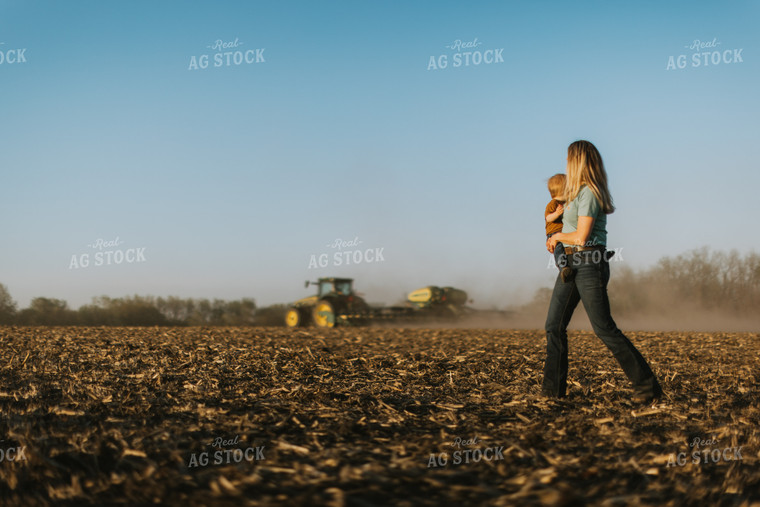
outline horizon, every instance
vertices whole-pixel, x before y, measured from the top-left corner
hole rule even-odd
[[[83,307],[95,304],[97,299],[104,298],[116,299],[141,298],[167,298],[176,297],[180,299],[234,301],[245,299],[252,299],[256,304],[257,309],[278,305],[286,306],[302,298],[313,294],[315,289],[303,287],[302,282],[298,289],[304,292],[286,301],[276,301],[265,304],[260,304],[260,298],[253,294],[245,295],[239,298],[227,299],[199,295],[195,296],[181,296],[177,294],[152,294],[146,293],[104,294],[92,295],[88,301],[82,303],[75,307],[66,300],[47,295],[39,295],[31,297],[25,304],[21,304],[9,289],[10,296],[17,304],[19,310],[29,307],[33,299],[37,298],[56,299],[66,302],[71,310],[77,311]],[[480,309],[512,310],[530,304],[536,294],[543,289],[552,290],[553,284],[535,287],[534,292],[523,294],[523,299],[506,302],[501,304],[492,300],[483,302],[475,300],[475,295],[466,287],[455,287],[467,292],[470,307]],[[731,254],[731,251],[713,250],[706,246],[680,253],[676,258],[664,257],[655,263],[642,269],[633,271],[633,276],[641,276],[656,268],[662,260],[675,260],[688,254],[697,254],[705,251],[711,254]],[[353,280],[354,292],[363,297],[371,304],[396,304],[404,301],[407,295],[420,287],[409,288],[397,301],[376,301],[372,295],[361,289],[360,280],[346,276],[342,276],[338,278],[349,278]],[[744,254],[737,252],[742,260],[759,253],[753,250]],[[313,278],[328,278],[332,276],[325,274]],[[615,263],[614,257],[610,261],[613,267]],[[442,287],[447,284],[437,284]]]

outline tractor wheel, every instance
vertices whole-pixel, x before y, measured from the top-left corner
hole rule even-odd
[[[286,326],[291,328],[300,327],[305,324],[301,311],[297,308],[291,308],[286,312],[285,320]]]
[[[313,320],[317,327],[324,327],[331,328],[335,326],[335,311],[333,306],[328,300],[322,300],[317,303],[312,312]]]

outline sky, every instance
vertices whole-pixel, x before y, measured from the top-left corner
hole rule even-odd
[[[646,269],[661,259],[705,246],[715,250],[760,251],[760,237],[754,230],[760,159],[760,66],[760,1],[712,2],[526,2],[355,1],[75,2],[0,0],[0,281],[23,308],[36,296],[64,299],[74,309],[98,296],[148,295],[230,299],[252,297],[260,305],[289,302],[310,294],[302,282],[325,276],[351,277],[369,302],[395,303],[414,289],[428,285],[451,285],[468,291],[475,304],[502,307],[530,299],[538,288],[552,286],[556,273],[545,250],[544,209],[550,199],[545,180],[565,169],[567,146],[578,138],[594,142],[604,158],[617,211],[608,217],[608,247],[622,249],[614,268]]]

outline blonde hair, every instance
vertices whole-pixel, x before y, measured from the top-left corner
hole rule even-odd
[[[611,214],[616,210],[608,187],[607,176],[600,153],[592,143],[584,140],[580,140],[571,144],[568,148],[566,191],[566,198],[568,202],[576,198],[582,186],[587,185],[600,204],[601,208],[605,214]]]
[[[559,173],[554,175],[547,180],[548,189],[552,198],[564,197],[566,182],[566,178],[565,174]]]

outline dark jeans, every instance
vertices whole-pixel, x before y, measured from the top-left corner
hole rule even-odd
[[[555,247],[554,254],[555,264],[561,272],[563,267],[569,266],[567,255],[564,252],[564,246],[561,242],[557,242]],[[553,235],[554,234],[547,234],[547,240]]]
[[[555,264],[560,270],[564,267],[569,266],[568,258],[564,251],[564,246],[561,242],[557,242],[554,252]]]
[[[608,261],[602,256],[593,256],[591,251],[585,251],[568,256],[571,266],[577,271],[574,280],[564,283],[559,275],[555,283],[545,327],[547,334],[547,354],[544,370],[543,391],[549,395],[559,397],[565,396],[567,384],[568,360],[567,327],[578,302],[582,301],[595,333],[610,350],[633,385],[636,394],[643,396],[660,395],[661,389],[650,367],[636,348],[618,328],[611,316],[607,290],[610,274]]]

